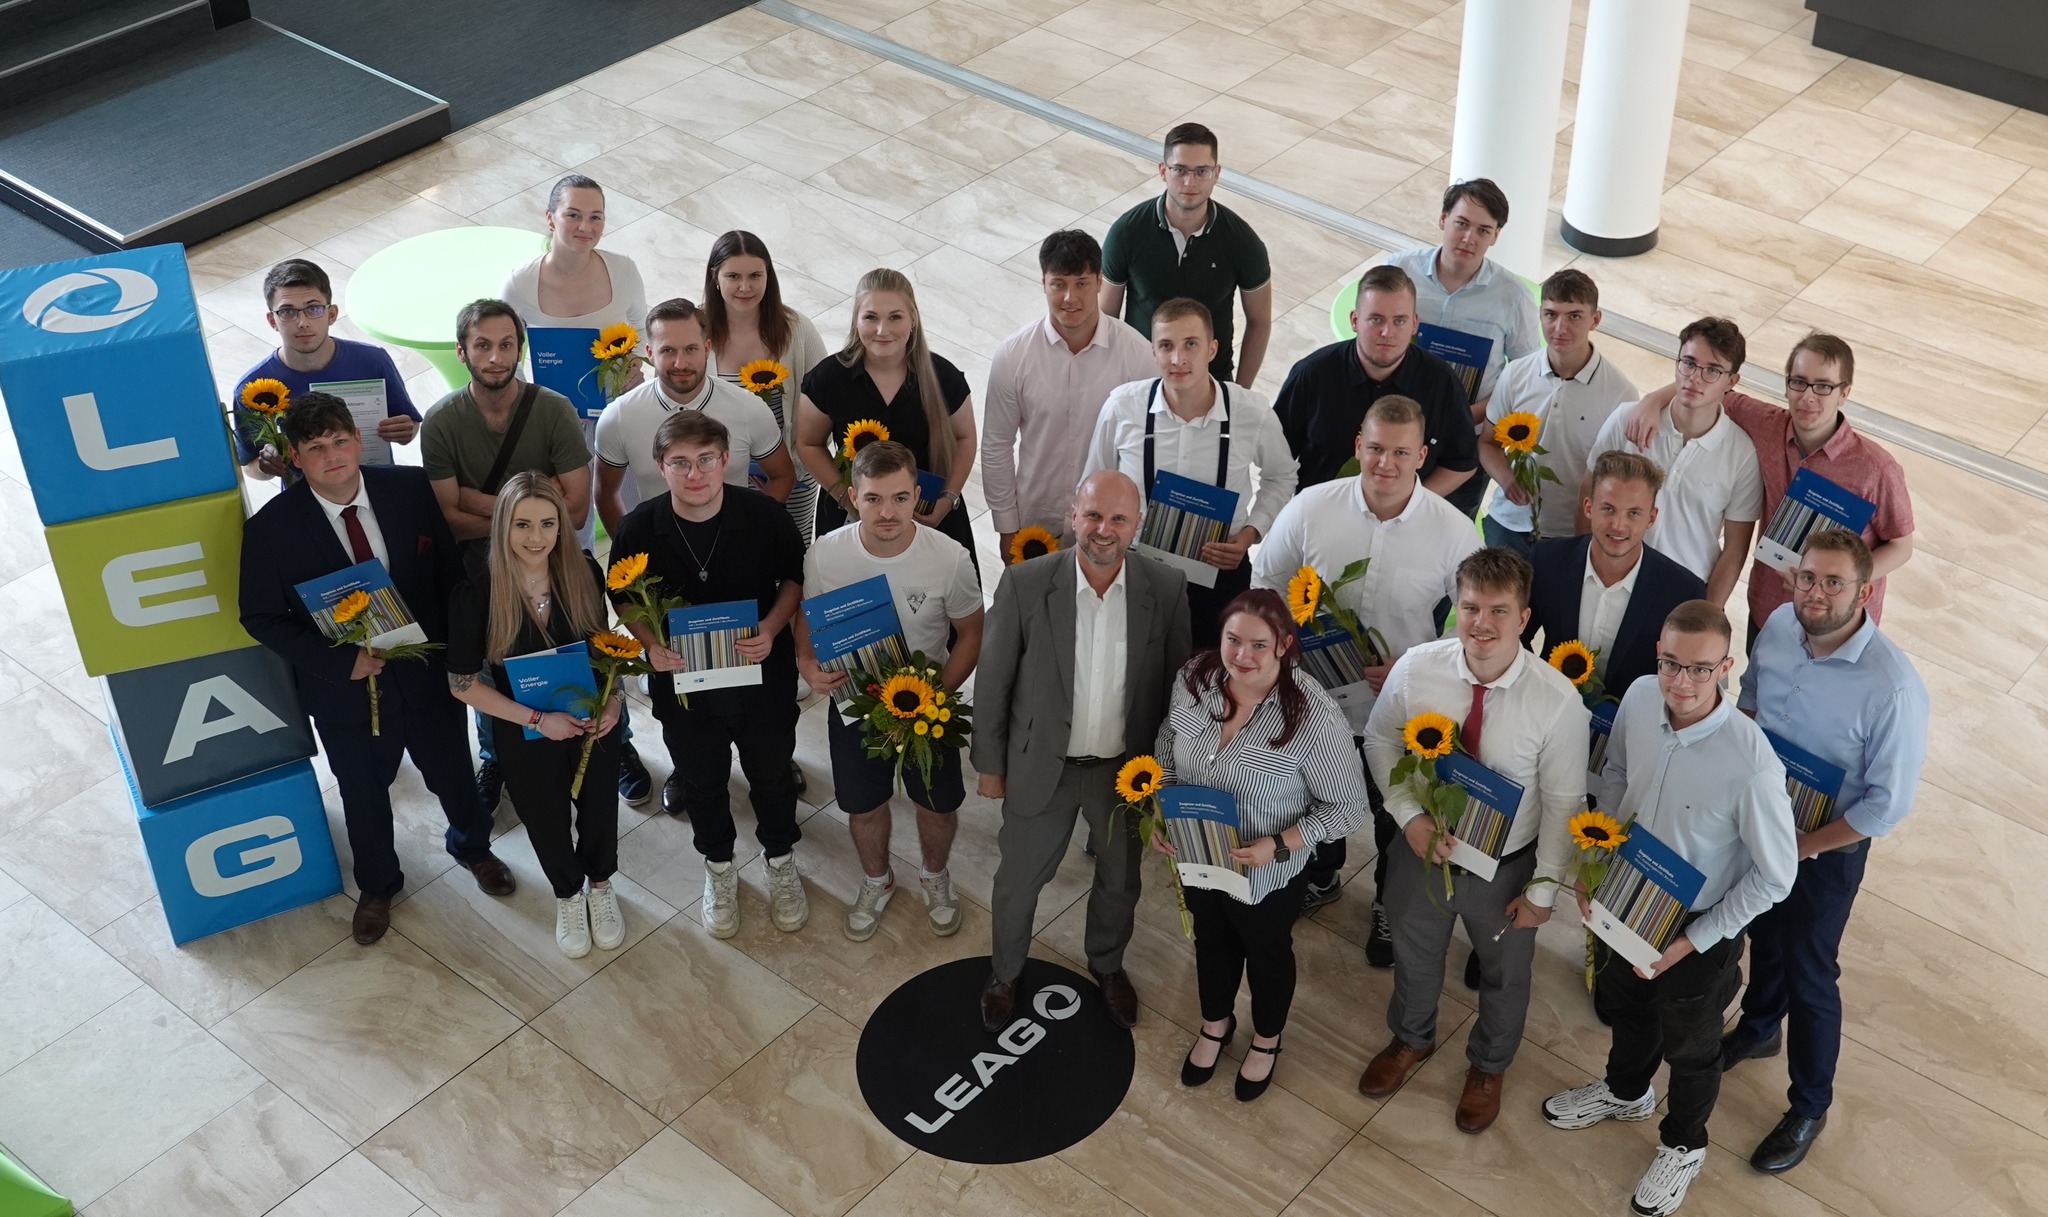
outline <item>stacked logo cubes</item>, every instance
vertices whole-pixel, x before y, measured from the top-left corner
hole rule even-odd
[[[157,246],[0,273],[0,384],[88,675],[103,676],[118,747],[172,936],[180,943],[325,897],[341,888],[311,756],[314,742],[286,665],[252,642],[239,624],[237,587],[244,504],[181,247]]]

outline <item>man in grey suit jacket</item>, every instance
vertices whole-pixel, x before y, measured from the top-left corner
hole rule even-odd
[[[1082,481],[1071,513],[1075,549],[1030,559],[1005,571],[988,614],[977,678],[972,758],[983,797],[1004,799],[992,905],[992,972],[980,1000],[984,1026],[997,1033],[1011,1022],[1040,890],[1056,873],[1071,839],[1077,812],[1086,816],[1097,857],[1084,937],[1089,966],[1115,1021],[1128,1028],[1135,1023],[1138,999],[1122,967],[1122,953],[1133,932],[1141,852],[1129,814],[1116,815],[1115,774],[1125,759],[1150,750],[1169,702],[1171,682],[1188,657],[1191,644],[1184,575],[1127,550],[1141,524],[1142,500],[1135,483],[1117,471],[1101,471]]]

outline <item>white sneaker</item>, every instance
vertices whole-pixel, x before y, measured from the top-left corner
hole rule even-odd
[[[871,938],[878,928],[882,914],[897,888],[892,875],[880,884],[871,879],[864,879],[855,903],[848,911],[845,933],[850,940],[862,942]]]
[[[557,900],[557,916],[556,937],[559,948],[570,958],[583,958],[591,949],[591,939],[586,898],[580,891],[571,897]]]
[[[1631,1209],[1644,1217],[1667,1217],[1679,1208],[1691,1183],[1701,1173],[1706,1155],[1705,1147],[1690,1150],[1659,1145],[1655,1157],[1639,1182],[1632,1198]]]
[[[931,876],[919,875],[927,906],[928,921],[935,936],[944,937],[957,933],[961,922],[957,898],[954,893],[949,868]]]
[[[623,914],[614,888],[609,882],[602,886],[594,885],[589,888],[587,899],[591,941],[599,950],[614,950],[622,944],[625,934]]]
[[[1553,1094],[1542,1103],[1543,1118],[1554,1127],[1567,1130],[1584,1129],[1611,1118],[1623,1121],[1638,1121],[1650,1118],[1655,1112],[1656,1096],[1652,1085],[1636,1101],[1622,1101],[1615,1096],[1603,1079]]]
[[[793,853],[765,860],[772,922],[779,931],[790,933],[800,930],[807,923],[810,907]]]
[[[717,939],[729,939],[735,935],[739,927],[738,880],[737,869],[731,861],[718,862],[706,861],[701,910],[706,929]]]

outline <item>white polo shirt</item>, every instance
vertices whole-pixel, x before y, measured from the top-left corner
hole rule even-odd
[[[1618,409],[1601,428],[1587,461],[1587,471],[1600,453],[1617,449],[1647,456],[1666,476],[1657,500],[1658,519],[1645,535],[1645,542],[1700,577],[1708,580],[1722,549],[1724,521],[1755,522],[1762,512],[1762,483],[1755,447],[1745,432],[1722,410],[1711,428],[1697,439],[1687,441],[1670,421],[1668,409],[1660,416],[1652,445],[1647,451],[1629,442],[1624,434],[1628,411]]]
[[[1536,462],[1556,474],[1559,482],[1542,484],[1540,523],[1542,537],[1573,536],[1580,484],[1602,427],[1622,402],[1638,400],[1637,390],[1618,366],[1595,350],[1586,364],[1571,378],[1560,377],[1552,367],[1547,348],[1511,361],[1501,375],[1487,406],[1487,431],[1513,411],[1534,414],[1541,424],[1538,442],[1546,451]],[[1486,514],[1500,526],[1523,534],[1532,531],[1532,505],[1511,503],[1499,486],[1493,487]]]
[[[1293,495],[1298,480],[1297,464],[1276,416],[1262,394],[1233,385],[1224,385],[1211,376],[1215,399],[1206,415],[1185,422],[1172,412],[1155,377],[1124,384],[1110,393],[1095,424],[1081,477],[1102,469],[1121,469],[1148,498],[1151,488],[1144,475],[1147,420],[1151,419],[1154,470],[1170,472],[1208,485],[1220,485],[1238,494],[1237,508],[1229,530],[1233,533],[1249,524],[1264,538],[1271,533],[1276,515]],[[1216,479],[1226,407],[1231,431],[1224,482]]]
[[[610,466],[631,471],[626,484],[632,488],[627,506],[669,493],[652,450],[655,435],[666,418],[678,409],[702,410],[728,428],[730,457],[724,479],[728,485],[747,486],[750,463],[782,446],[782,432],[771,409],[755,395],[708,373],[697,396],[688,402],[673,402],[656,376],[607,404],[597,422],[596,437],[599,460]]]

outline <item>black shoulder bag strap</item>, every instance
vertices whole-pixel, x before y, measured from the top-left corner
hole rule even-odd
[[[482,492],[495,496],[500,490],[514,451],[537,398],[538,386],[528,383],[525,387],[504,434],[493,464],[481,487]]]

